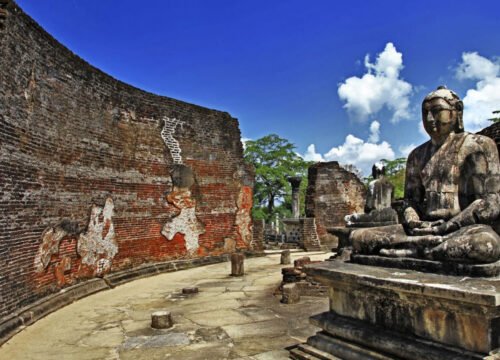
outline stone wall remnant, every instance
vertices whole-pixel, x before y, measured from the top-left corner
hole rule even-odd
[[[131,271],[144,265],[195,257],[216,257],[227,253],[224,239],[233,239],[237,251],[248,250],[252,230],[250,217],[252,173],[245,165],[238,122],[227,113],[146,92],[119,81],[88,64],[50,36],[12,1],[0,0],[0,214],[0,321],[13,312],[65,287],[108,272],[112,274],[126,269]]]
[[[497,122],[485,128],[478,132],[476,133],[478,134],[487,136],[494,140],[497,146],[497,149],[500,154],[500,122]]]
[[[338,241],[335,237],[327,232],[328,228],[346,225],[344,219],[346,215],[363,211],[365,202],[366,190],[364,185],[360,179],[353,173],[346,170],[340,166],[337,161],[317,163],[309,167],[308,172],[308,185],[305,204],[306,208],[306,217],[310,218],[315,218],[315,223],[320,241],[322,245],[329,244],[333,246]]]

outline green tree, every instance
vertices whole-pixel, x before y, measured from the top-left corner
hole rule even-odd
[[[381,162],[385,165],[386,175],[387,179],[394,185],[394,199],[404,198],[404,188],[406,167],[406,163],[407,159],[403,157],[392,160],[382,159]]]
[[[500,110],[497,110],[492,112],[495,116],[493,118],[487,119],[490,121],[494,123],[496,123],[500,122]]]
[[[291,190],[287,177],[292,176],[302,176],[304,183],[306,176],[305,177],[309,163],[303,160],[295,151],[295,145],[275,134],[271,134],[256,140],[250,140],[246,142],[244,154],[245,161],[252,164],[255,168],[255,177],[253,218],[269,220],[278,212],[283,216],[288,216],[291,208],[291,203],[290,196]],[[304,200],[302,195],[301,199]]]

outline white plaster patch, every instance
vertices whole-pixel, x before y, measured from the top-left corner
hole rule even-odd
[[[184,235],[185,243],[187,251],[191,254],[195,252],[199,246],[199,236],[205,232],[202,225],[199,222],[195,214],[195,207],[187,208],[181,210],[180,214],[171,221],[165,224],[161,232],[161,234],[167,238],[167,240],[172,240],[176,233],[180,233]]]
[[[77,251],[82,258],[82,263],[95,268],[96,275],[99,275],[109,270],[111,266],[112,260],[118,251],[118,246],[115,237],[114,226],[112,221],[114,206],[112,198],[108,197],[103,208],[93,205],[91,212],[88,228],[85,233],[80,234],[78,242]]]
[[[36,272],[41,272],[46,269],[50,261],[52,255],[59,253],[59,245],[61,240],[67,235],[66,231],[59,227],[49,227],[43,232],[42,237],[42,243],[41,243],[37,254],[34,261],[35,269]]]
[[[161,132],[161,136],[168,149],[169,149],[173,159],[174,164],[181,164],[183,163],[182,159],[180,146],[178,141],[174,137],[174,135],[176,128],[180,123],[181,127],[184,122],[174,118],[163,117],[164,126]]]
[[[180,209],[180,213],[170,221],[166,223],[162,229],[161,234],[169,240],[170,242],[178,232],[184,235],[185,245],[189,254],[194,254],[199,247],[199,236],[205,232],[204,225],[196,218],[196,209],[195,200],[191,198],[191,192],[188,190],[180,190],[174,187],[174,191],[168,197],[167,201],[179,209]]]

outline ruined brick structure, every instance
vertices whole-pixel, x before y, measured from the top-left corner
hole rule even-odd
[[[305,201],[306,215],[309,218],[315,218],[315,222],[318,236],[322,245],[336,243],[337,239],[332,235],[327,232],[327,228],[341,226],[345,226],[344,216],[358,212],[363,212],[365,201],[365,197],[366,189],[360,179],[354,174],[341,167],[337,161],[332,162],[327,162],[317,163],[309,167],[308,172],[308,184]]]
[[[238,122],[228,114],[145,92],[116,80],[91,66],[55,40],[12,2],[0,0],[0,213],[0,319],[62,288],[90,279],[152,263],[219,255],[235,249],[248,249],[252,236],[251,217],[253,176],[243,162]]]
[[[476,134],[478,134],[487,136],[491,138],[496,142],[499,153],[500,153],[500,122],[491,125],[483,129]]]

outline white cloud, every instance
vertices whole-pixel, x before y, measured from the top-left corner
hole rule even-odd
[[[393,44],[389,42],[386,44],[385,48],[377,57],[375,63],[370,63],[369,55],[366,56],[364,62],[367,72],[361,78],[353,76],[345,80],[345,82],[339,85],[338,94],[341,100],[345,102],[344,106],[352,117],[358,120],[364,121],[385,107],[393,113],[391,121],[396,122],[401,119],[409,118],[410,114],[409,109],[409,99],[412,89],[411,84],[399,78],[400,73],[403,68],[402,53],[398,52]]]
[[[466,131],[475,132],[491,124],[487,119],[492,117],[492,111],[496,110],[500,110],[500,63],[488,59],[475,52],[462,53],[462,61],[459,65],[456,71],[456,77],[459,79],[477,80],[475,89],[469,89],[466,94],[463,100],[464,104],[464,123]]]
[[[314,144],[310,144],[307,149],[306,153],[302,156],[305,159],[303,160],[309,161],[320,162],[324,161],[324,159],[321,154],[317,153],[316,152],[315,146]]]
[[[373,121],[370,126],[370,135],[368,139],[368,142],[373,143],[377,143],[380,139],[380,123],[377,121]]]
[[[244,151],[246,147],[246,142],[253,139],[250,138],[242,137],[241,136],[241,140]]]
[[[387,159],[391,160],[395,158],[395,154],[389,143],[384,141],[378,144],[378,140],[380,124],[374,120],[370,126],[371,133],[367,142],[351,134],[347,135],[343,144],[336,147],[332,147],[328,152],[323,155],[317,153],[314,144],[310,144],[304,156],[304,160],[319,161],[337,161],[341,164],[352,164],[361,170],[365,176],[370,174],[372,165],[376,162],[382,159]],[[377,136],[377,141],[371,141]]]
[[[481,80],[498,77],[497,76],[500,70],[500,65],[491,61],[487,58],[483,57],[476,52],[467,52],[462,54],[462,63],[460,63],[456,70],[456,77],[461,80],[467,79],[476,80]]]

